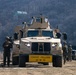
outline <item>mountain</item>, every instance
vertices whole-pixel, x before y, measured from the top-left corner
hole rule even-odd
[[[28,22],[26,21],[30,22],[32,16],[39,16],[37,15],[42,14],[47,17],[48,17],[48,18],[50,22],[52,27],[56,27],[58,26],[61,31],[62,32],[66,32],[68,36],[68,42],[74,45],[75,45],[76,39],[75,40],[76,34],[76,28],[75,30],[76,26],[75,28],[76,20],[76,0],[0,0],[0,42],[1,40],[0,44],[0,48],[2,48],[2,44],[5,38],[5,36],[10,35],[8,36],[12,36],[13,34],[14,27],[17,25],[22,25],[23,20],[24,21]],[[20,14],[16,12],[18,11],[24,11],[28,13],[26,14]]]

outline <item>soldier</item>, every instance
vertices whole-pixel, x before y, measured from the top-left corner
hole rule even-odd
[[[14,35],[14,40],[18,40],[18,34],[20,33],[15,32]]]
[[[71,61],[72,61],[72,46],[70,44],[68,47],[68,60]]]
[[[23,30],[20,30],[20,35],[22,39],[23,37]]]
[[[55,32],[56,34],[56,38],[61,38],[61,34],[59,30],[60,29],[56,29]]]
[[[67,58],[68,48],[66,42],[64,42],[64,44],[62,48],[63,49],[63,53],[64,65],[66,62]]]
[[[67,39],[67,33],[66,32],[62,33],[63,35],[63,40],[66,41]]]
[[[6,37],[6,39],[4,43],[3,44],[4,51],[3,56],[3,66],[7,65],[6,64],[6,58],[7,60],[7,64],[9,67],[10,61],[10,48],[12,48],[12,43],[10,42],[10,38],[8,37]]]
[[[61,38],[61,33],[59,32],[56,34],[57,38]]]

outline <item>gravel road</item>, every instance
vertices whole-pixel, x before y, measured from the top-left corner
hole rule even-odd
[[[27,66],[25,68],[21,68],[17,66],[12,66],[12,65],[9,67],[0,67],[0,75],[76,75],[76,61],[71,61],[73,62],[66,62],[65,66],[64,64],[62,68],[56,67],[52,67],[52,64],[46,65],[39,64],[35,63],[27,63]]]

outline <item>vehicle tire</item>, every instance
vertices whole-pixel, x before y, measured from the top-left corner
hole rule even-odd
[[[60,56],[55,55],[54,54],[53,59],[52,63],[53,61],[53,67],[62,67],[62,56]]]
[[[25,56],[21,55],[19,55],[19,67],[25,67],[26,66],[25,62],[26,64],[25,60]]]
[[[19,56],[14,56],[16,57],[12,57],[12,65],[18,65],[19,63]]]

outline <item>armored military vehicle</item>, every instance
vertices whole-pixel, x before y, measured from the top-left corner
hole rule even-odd
[[[44,65],[49,65],[47,64],[52,63],[54,67],[62,67],[62,53],[63,55],[62,48],[61,39],[59,38],[57,38],[56,33],[58,32],[55,32],[59,30],[57,29],[55,29],[51,28],[51,26],[48,20],[48,19],[43,16],[38,16],[40,17],[32,17],[32,20],[30,24],[28,24],[25,22],[24,21],[24,26],[22,27],[18,26],[15,28],[15,32],[13,46],[12,60],[12,64],[15,65],[19,65],[19,67],[23,67],[26,66],[26,62],[36,62],[40,63]]]

